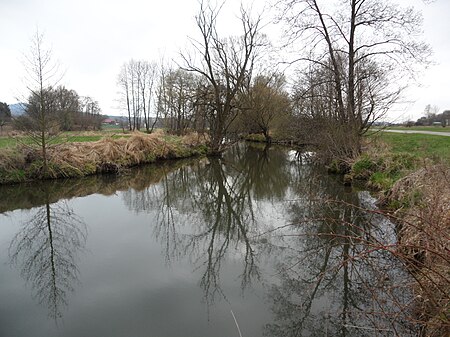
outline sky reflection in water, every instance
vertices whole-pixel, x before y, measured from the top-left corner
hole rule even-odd
[[[122,177],[107,176],[91,177],[78,180],[44,182],[22,186],[1,187],[0,218],[0,336],[239,336],[232,310],[243,336],[371,336],[414,335],[405,321],[411,294],[405,290],[408,278],[389,254],[373,249],[373,241],[385,243],[394,241],[394,231],[386,220],[359,208],[372,205],[370,195],[346,188],[333,178],[284,148],[240,145],[227,152],[222,159],[199,159],[154,165],[134,170]]]

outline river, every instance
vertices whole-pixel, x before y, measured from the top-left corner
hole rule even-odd
[[[417,333],[408,319],[413,310],[408,274],[389,251],[389,245],[395,242],[395,226],[378,214],[369,193],[343,186],[337,177],[329,175],[309,161],[308,156],[282,147],[240,144],[227,151],[221,159],[198,159],[170,162],[133,169],[120,176],[109,175],[0,187],[0,337],[123,336],[394,336],[413,336]]]

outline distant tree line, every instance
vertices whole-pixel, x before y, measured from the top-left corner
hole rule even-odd
[[[411,126],[413,124],[419,126],[441,125],[441,126],[445,127],[450,125],[450,110],[446,110],[439,114],[439,112],[438,114],[439,108],[436,106],[431,106],[429,103],[425,108],[424,112],[425,116],[421,117],[415,122],[411,122]]]
[[[46,116],[48,124],[52,124],[51,131],[56,132],[63,131],[86,130],[100,130],[102,118],[99,103],[90,97],[79,96],[75,90],[70,90],[63,86],[59,86],[54,89],[50,87],[45,88],[41,94],[33,93],[29,96],[27,103],[23,104],[25,113],[14,118],[13,125],[19,130],[27,131],[39,129],[39,125],[35,123],[39,116],[42,106],[47,111]]]
[[[5,102],[0,102],[0,136],[3,132],[3,128],[11,119],[11,112],[9,107],[8,104],[4,103]]]

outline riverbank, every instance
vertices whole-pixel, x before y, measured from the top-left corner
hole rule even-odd
[[[405,263],[415,281],[412,286],[416,297],[416,313],[414,319],[424,327],[423,336],[445,336],[450,334],[450,165],[450,152],[449,141],[447,137],[420,135],[383,134],[379,136],[366,139],[364,153],[350,163],[350,171],[345,174],[344,179],[347,183],[363,183],[370,189],[378,191],[379,205],[397,225],[397,242],[394,253]]]
[[[151,163],[163,160],[186,158],[208,153],[207,138],[203,135],[195,133],[180,137],[159,133],[151,134],[135,133],[126,138],[105,137],[97,141],[89,142],[74,142],[55,145],[48,148],[48,171],[44,170],[43,161],[38,150],[25,145],[0,149],[0,184],[7,184],[25,182],[35,180],[80,177],[103,173],[118,173],[130,167]]]
[[[384,195],[382,200],[390,215],[398,225],[398,240],[396,252],[410,270],[415,280],[413,287],[416,297],[416,319],[426,327],[423,336],[450,336],[450,330],[450,174],[450,169],[448,165],[437,164],[423,167],[398,180]]]
[[[343,174],[345,184],[362,185],[378,194],[379,205],[383,213],[392,219],[397,226],[397,242],[394,247],[385,248],[397,257],[409,269],[414,280],[411,286],[415,294],[415,313],[411,320],[422,325],[424,329],[423,336],[450,336],[450,185],[450,149],[448,137],[432,135],[404,134],[383,134],[370,135],[364,141],[363,153],[359,157],[343,162],[334,161],[328,168],[331,173]],[[247,140],[264,141],[263,137],[256,135]]]

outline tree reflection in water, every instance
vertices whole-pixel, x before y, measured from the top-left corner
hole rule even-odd
[[[408,335],[402,321],[408,318],[410,293],[405,290],[408,278],[388,250],[379,249],[393,242],[394,236],[383,218],[373,216],[361,207],[361,195],[349,190],[313,166],[295,162],[283,148],[271,147],[236,146],[219,159],[205,159],[163,177],[158,185],[130,190],[124,194],[125,203],[137,212],[156,212],[153,225],[156,238],[162,242],[167,260],[189,255],[195,269],[201,271],[200,284],[204,291],[207,303],[211,303],[218,294],[225,296],[221,284],[221,269],[227,259],[237,258],[242,264],[240,277],[242,289],[246,287],[258,279],[264,284],[271,284],[268,291],[275,322],[266,325],[265,331],[268,336],[341,336]],[[276,275],[266,275],[261,272],[261,261],[273,261]],[[267,214],[268,203],[275,214]]]
[[[393,229],[388,227],[387,220],[362,207],[358,194],[347,193],[337,184],[334,190],[313,180],[304,180],[298,186],[303,192],[310,191],[310,202],[293,202],[291,208],[293,226],[279,236],[288,240],[290,249],[282,254],[282,261],[277,266],[279,282],[273,283],[269,295],[275,317],[275,322],[266,326],[266,336],[416,336],[417,332],[411,323],[412,295],[408,286],[409,278],[389,248],[394,241]],[[310,184],[314,184],[316,188],[312,189]]]
[[[265,228],[256,223],[255,210],[258,206],[257,200],[282,199],[289,184],[289,174],[286,166],[287,156],[284,151],[272,151],[267,147],[256,150],[251,147],[239,146],[234,148],[222,158],[205,159],[192,165],[183,167],[170,175],[162,177],[160,184],[139,190],[129,190],[124,195],[125,203],[137,212],[157,210],[157,215],[153,224],[155,236],[162,241],[166,257],[168,261],[175,257],[189,255],[196,269],[202,270],[200,285],[204,289],[206,301],[212,302],[216,294],[224,295],[220,283],[220,272],[223,261],[234,254],[243,255],[242,259],[241,286],[244,288],[260,275],[258,267],[255,246],[259,244],[254,238]]]
[[[74,284],[78,282],[78,269],[76,263],[77,253],[84,248],[87,232],[85,223],[73,212],[65,200],[50,204],[49,199],[49,191],[44,189],[42,193],[46,202],[44,206],[31,210],[32,214],[29,220],[23,223],[22,227],[13,239],[10,245],[9,252],[11,263],[19,268],[22,277],[31,285],[33,295],[41,305],[47,305],[49,317],[56,320],[62,317],[62,308],[67,305],[67,295],[74,290]]]

